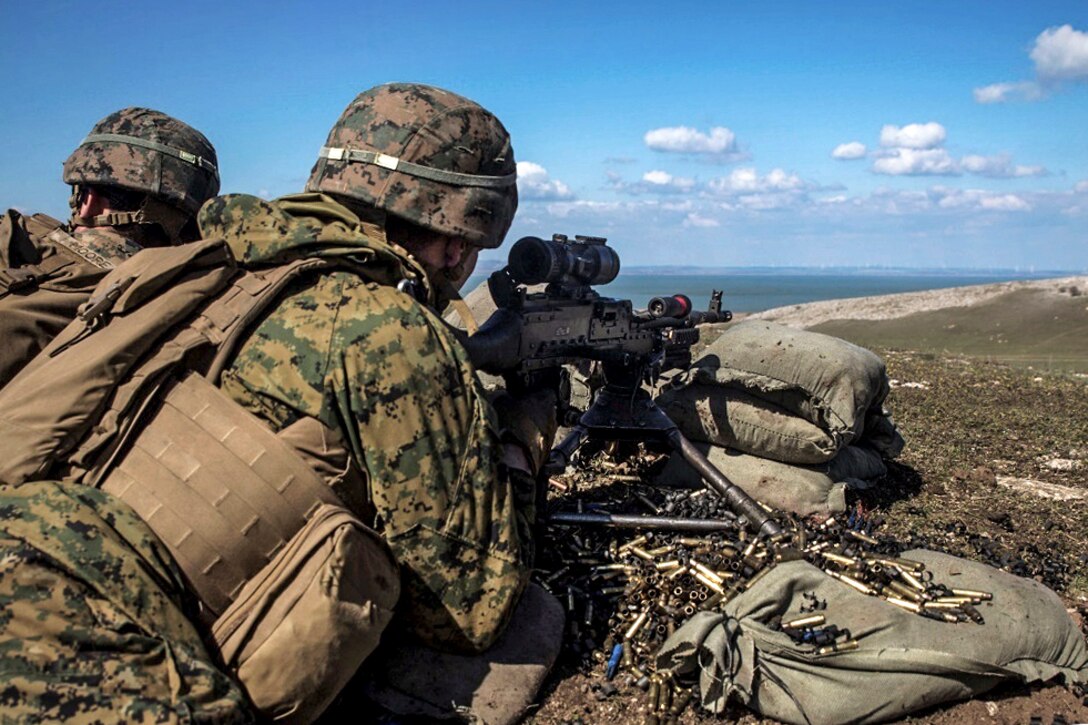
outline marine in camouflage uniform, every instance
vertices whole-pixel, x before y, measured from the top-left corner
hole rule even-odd
[[[328,460],[322,474],[349,508],[384,534],[402,570],[402,596],[395,621],[432,646],[455,651],[482,651],[499,636],[529,578],[536,483],[531,473],[554,434],[555,395],[544,391],[520,400],[504,399],[502,418],[488,401],[464,350],[433,309],[452,280],[466,275],[462,257],[502,242],[516,207],[515,164],[507,133],[495,117],[468,99],[428,86],[396,84],[373,89],[357,97],[334,127],[304,193],[271,202],[237,194],[212,200],[200,214],[201,231],[209,238],[225,238],[240,260],[251,245],[269,256],[346,256],[359,270],[323,271],[296,283],[252,331],[221,378],[222,390],[276,431],[315,420],[328,435],[307,451],[307,461]],[[0,626],[0,670],[8,674],[7,713],[29,718],[36,712],[90,714],[101,708],[120,721],[133,712],[148,720],[228,720],[248,717],[238,686],[212,672],[194,631],[181,620],[197,621],[168,553],[129,508],[108,495],[72,484],[30,483],[4,493],[0,548],[0,596],[9,611],[29,612],[46,599],[57,625],[9,621]],[[417,284],[400,289],[372,282],[365,269],[375,254],[398,259]],[[39,647],[51,648],[51,661],[68,662],[88,654],[87,675],[65,670],[59,678],[34,657]],[[55,526],[41,510],[65,512]],[[27,588],[23,582],[38,575],[42,584]]]
[[[0,722],[246,722],[252,719],[244,693],[217,665],[188,617],[195,606],[167,550],[130,508],[100,491],[71,483],[37,482],[0,492]],[[72,187],[72,217],[66,225],[41,214],[27,216],[10,209],[0,220],[0,385],[6,384],[75,317],[106,272],[147,246],[182,243],[197,238],[196,211],[220,189],[215,150],[202,133],[159,111],[133,107],[120,110],[99,121],[64,163],[63,180]]]
[[[64,163],[63,180],[74,188],[70,201],[73,215],[66,225],[42,214],[27,216],[10,209],[0,220],[0,339],[5,340],[0,356],[0,386],[5,384],[71,321],[106,272],[142,248],[194,240],[199,235],[194,218],[201,205],[219,191],[216,152],[203,134],[182,122],[158,111],[130,106],[101,119]]]
[[[199,216],[205,237],[227,239],[231,245],[285,232],[323,239],[325,245],[347,244],[365,221],[387,230],[393,248],[409,265],[426,267],[428,284],[414,296],[346,272],[326,274],[287,296],[250,336],[223,377],[222,387],[238,402],[279,430],[308,415],[341,434],[362,480],[341,488],[341,498],[382,531],[403,571],[399,621],[427,643],[445,649],[476,652],[489,646],[501,631],[526,583],[531,566],[535,487],[531,475],[504,467],[502,433],[526,428],[497,418],[463,349],[433,309],[450,279],[465,275],[458,258],[440,270],[426,250],[409,256],[396,242],[413,245],[405,236],[444,237],[472,247],[498,247],[516,209],[515,162],[507,133],[495,117],[471,101],[440,89],[412,84],[390,84],[358,95],[334,126],[306,187],[312,192],[267,204],[251,197],[224,197],[210,202]],[[538,459],[547,431],[536,441],[525,441]]]

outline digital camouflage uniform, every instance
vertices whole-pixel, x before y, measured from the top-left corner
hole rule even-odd
[[[327,273],[287,295],[243,343],[233,364],[223,373],[222,388],[239,403],[278,430],[307,415],[340,432],[365,480],[337,493],[365,520],[375,520],[402,568],[402,598],[397,610],[400,621],[427,642],[444,649],[479,650],[489,645],[500,632],[528,578],[532,558],[533,482],[509,475],[499,464],[501,453],[497,421],[463,349],[431,309],[402,292],[348,272]],[[201,211],[201,229],[208,238],[224,238],[234,247],[291,237],[295,244],[344,248],[359,239],[358,219],[348,209],[327,197],[308,193],[269,204],[253,197],[229,196],[213,200]],[[407,266],[415,263],[378,239],[365,242],[401,255]]]
[[[145,239],[174,244],[195,238],[195,225],[190,223],[202,204],[218,192],[219,182],[215,149],[199,131],[168,115],[147,108],[128,107],[101,119],[64,163],[63,180],[74,188],[71,203],[73,215],[67,226],[43,215],[25,216],[11,209],[0,220],[0,341],[0,387],[6,383],[56,336],[73,318],[107,271],[142,248]],[[109,187],[144,195],[139,209],[85,218],[78,216],[80,186]]]
[[[38,482],[0,489],[0,715],[1,722],[152,723],[187,722],[221,723],[249,721],[248,709],[241,689],[216,667],[183,609],[184,584],[168,552],[130,508],[100,491],[70,483]]]

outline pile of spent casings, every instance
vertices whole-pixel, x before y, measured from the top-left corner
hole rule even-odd
[[[639,476],[604,473],[615,484],[572,493],[569,483],[553,482],[566,494],[553,499],[536,580],[563,603],[568,614],[564,650],[567,660],[587,674],[602,674],[610,680],[620,674],[647,693],[646,721],[666,722],[677,718],[692,698],[691,683],[676,683],[669,672],[655,672],[654,657],[666,639],[698,611],[715,611],[736,595],[752,587],[779,562],[803,558],[851,588],[918,615],[950,623],[984,621],[976,606],[992,597],[986,592],[952,588],[933,580],[922,564],[900,556],[906,545],[872,534],[881,522],[853,514],[814,525],[786,515],[778,518],[784,533],[772,538],[753,537],[715,494],[704,490],[663,490],[641,484]],[[860,645],[849,629],[825,624],[824,602],[806,592],[800,615],[769,622],[799,645],[815,646],[817,655],[854,649]],[[560,524],[555,522],[574,507],[579,514],[620,514],[626,527],[632,515],[656,518],[654,529]],[[691,532],[685,524],[693,520],[716,522],[714,532]]]

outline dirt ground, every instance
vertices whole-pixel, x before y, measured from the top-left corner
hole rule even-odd
[[[880,485],[849,502],[887,521],[881,532],[919,545],[986,562],[1045,583],[1059,593],[1084,633],[1088,608],[1088,388],[1083,376],[1010,367],[970,358],[877,349],[886,361],[894,386],[888,404],[908,445]],[[566,654],[551,675],[536,707],[525,721],[538,724],[626,722],[643,721],[645,696],[628,673],[606,680],[604,662],[586,662]],[[969,702],[939,707],[904,720],[913,723],[1088,723],[1088,694],[1055,685],[1031,688],[1008,684]],[[687,708],[677,720],[682,723],[766,722],[738,705],[732,705],[721,718]]]

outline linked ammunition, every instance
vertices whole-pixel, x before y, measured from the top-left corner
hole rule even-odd
[[[963,605],[962,609],[967,616],[973,621],[978,624],[984,624],[985,620],[979,611],[973,605]]]

